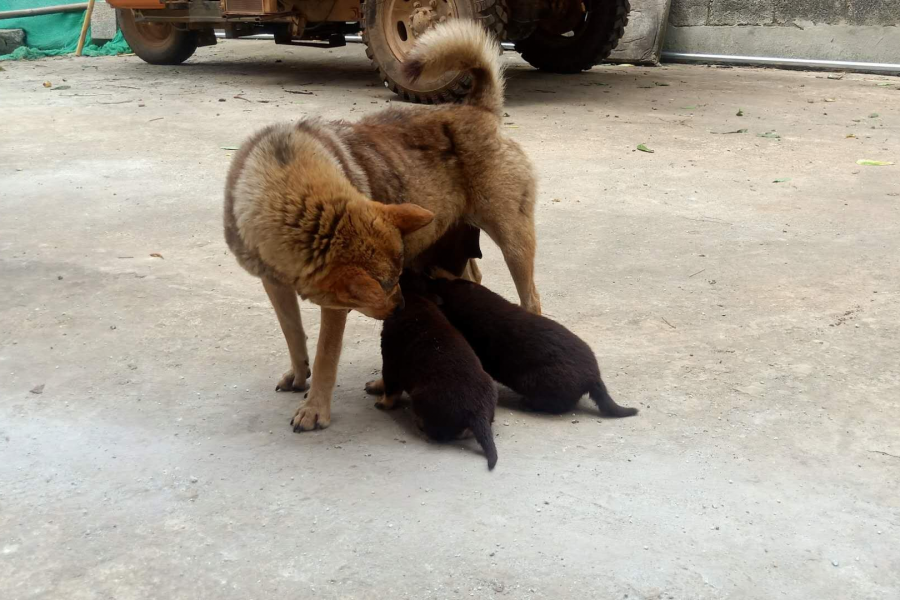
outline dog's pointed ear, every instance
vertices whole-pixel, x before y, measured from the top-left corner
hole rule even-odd
[[[433,221],[434,215],[432,212],[417,205],[409,203],[395,205],[385,205],[384,210],[386,219],[396,226],[400,231],[402,235],[407,235],[424,227]]]

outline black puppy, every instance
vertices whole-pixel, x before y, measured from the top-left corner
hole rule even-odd
[[[436,304],[426,297],[427,289],[423,277],[405,271],[400,281],[406,307],[396,311],[384,321],[381,341],[383,365],[381,382],[372,382],[365,387],[369,393],[383,393],[375,405],[384,409],[392,408],[404,391],[409,392],[416,421],[428,436],[438,441],[458,439],[469,429],[483,449],[490,469],[494,468],[498,458],[491,427],[497,402],[497,390],[492,378],[483,369],[478,358],[464,338],[449,322]]]
[[[534,409],[554,413],[570,411],[584,394],[589,394],[603,415],[614,417],[628,417],[638,413],[638,409],[619,406],[610,396],[602,380],[596,359],[590,347],[581,339],[561,325],[545,317],[530,313],[478,284],[460,279],[439,278],[429,281],[428,288],[440,298],[442,311],[467,340],[481,361],[483,368],[496,380],[523,396],[527,405]]]

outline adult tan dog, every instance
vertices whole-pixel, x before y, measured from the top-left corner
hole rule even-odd
[[[464,104],[435,108],[393,109],[371,115],[354,124],[313,120],[270,126],[251,137],[234,157],[225,187],[225,239],[242,267],[261,279],[277,315],[290,352],[291,368],[276,385],[278,390],[305,390],[309,362],[297,295],[321,306],[321,325],[310,391],[291,421],[295,432],[327,427],[348,308],[382,320],[403,302],[398,284],[400,272],[451,229],[472,225],[486,232],[500,247],[524,308],[539,314],[541,305],[533,280],[536,241],[533,218],[536,189],[533,169],[521,148],[501,131],[504,84],[497,42],[473,21],[450,20],[426,32],[407,58],[408,75],[428,78],[452,70],[468,70],[473,86]]]

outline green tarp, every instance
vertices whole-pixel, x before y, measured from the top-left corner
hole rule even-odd
[[[0,20],[0,29],[24,29],[26,45],[6,55],[0,55],[0,61],[5,60],[30,59],[67,54],[75,51],[84,17],[84,11],[54,14]],[[115,34],[115,38],[101,46],[92,45],[89,29],[83,53],[87,56],[105,56],[132,52],[119,31]],[[0,0],[0,12],[4,11],[73,3],[78,3],[65,0]]]

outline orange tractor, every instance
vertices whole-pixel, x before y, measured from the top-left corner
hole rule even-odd
[[[215,29],[224,30],[227,38],[237,38],[264,33],[272,34],[276,43],[330,47],[345,45],[345,36],[362,33],[367,52],[386,86],[407,100],[432,103],[453,100],[466,94],[468,82],[464,74],[448,73],[436,79],[412,82],[405,78],[400,66],[417,37],[434,24],[450,18],[476,19],[501,40],[515,43],[515,48],[525,60],[538,69],[559,73],[573,73],[589,69],[607,57],[623,35],[630,8],[629,0],[107,0],[117,10],[119,23],[127,42],[139,57],[151,64],[178,64],[188,59],[198,47],[216,43]]]

